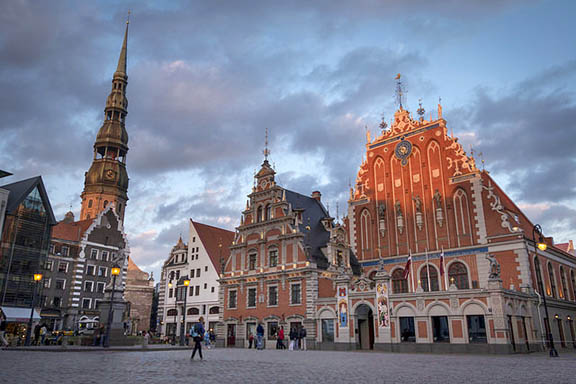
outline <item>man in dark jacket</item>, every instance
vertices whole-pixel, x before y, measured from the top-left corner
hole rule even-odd
[[[199,354],[200,359],[203,360],[202,349],[202,342],[205,331],[203,324],[204,320],[203,317],[199,317],[199,322],[195,324],[191,331],[191,335],[193,339],[194,343],[194,348],[191,357],[193,359],[197,350]]]
[[[0,314],[0,342],[2,345],[2,347],[5,347],[9,345],[8,341],[4,338],[7,326],[7,323],[5,318],[3,314]]]
[[[300,329],[299,335],[300,343],[300,347],[302,350],[306,350],[306,338],[307,334],[306,330],[304,326],[303,325]]]
[[[257,349],[261,350],[263,349],[263,345],[264,329],[261,323],[259,323],[257,327]]]

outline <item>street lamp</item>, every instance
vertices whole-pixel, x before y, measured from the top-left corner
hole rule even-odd
[[[537,280],[539,285],[539,289],[542,294],[543,304],[544,304],[547,326],[547,337],[549,342],[550,350],[550,357],[558,357],[558,353],[554,346],[554,342],[552,333],[551,328],[551,323],[548,310],[546,298],[546,293],[544,290],[539,259],[538,256],[538,249],[544,252],[547,248],[547,245],[544,241],[544,237],[542,233],[542,229],[540,224],[534,225],[532,233],[533,237],[533,242],[535,246],[535,266],[537,275]],[[538,235],[538,241],[536,241],[536,235]]]
[[[190,283],[190,280],[186,279],[183,281],[184,287],[184,298],[183,315],[183,319],[181,324],[180,333],[180,346],[184,346],[185,344],[185,331],[186,311],[187,293],[187,289]]]
[[[33,275],[34,282],[33,295],[32,303],[30,315],[28,322],[27,330],[26,331],[25,346],[30,346],[32,326],[33,320],[34,308],[36,304],[37,288],[39,284],[43,277],[43,275],[39,273],[37,273]]]
[[[110,305],[107,322],[105,341],[103,347],[108,348],[109,346],[110,330],[112,323],[114,298],[115,294],[116,278],[120,273],[120,269],[117,265],[111,268],[111,273],[113,277],[112,289],[110,301]]]

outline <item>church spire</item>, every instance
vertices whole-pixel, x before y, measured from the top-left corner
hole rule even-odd
[[[126,203],[128,199],[127,192],[129,180],[126,169],[126,157],[128,150],[128,136],[125,126],[128,102],[126,96],[126,91],[128,80],[126,65],[127,61],[127,45],[129,21],[127,19],[123,43],[121,50],[117,68],[112,79],[112,90],[107,98],[104,113],[104,121],[97,135],[94,145],[94,155],[92,164],[89,170],[85,175],[85,185],[82,194],[82,204],[80,220],[94,218],[109,204],[114,204],[114,209],[123,222]]]

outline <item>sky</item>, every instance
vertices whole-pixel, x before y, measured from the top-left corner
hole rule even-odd
[[[405,108],[415,113],[420,99],[427,112],[435,112],[440,97],[446,121],[465,148],[483,153],[486,169],[533,221],[541,224],[546,235],[561,243],[576,238],[576,36],[573,30],[576,1],[482,0],[457,1],[402,0],[306,1],[230,0],[174,1],[0,1],[0,168],[15,175],[1,180],[2,185],[41,174],[58,220],[71,208],[78,218],[85,171],[90,167],[94,140],[104,118],[103,111],[120,51],[127,13],[131,9],[128,45],[128,113],[126,127],[130,137],[127,167],[130,179],[125,224],[133,259],[142,269],[158,276],[163,263],[181,233],[186,242],[189,219],[233,230],[237,226],[256,171],[262,162],[266,127],[269,131],[270,160],[277,172],[277,183],[305,195],[319,189],[333,216],[346,210],[349,183],[354,181],[364,153],[366,128],[376,135],[382,116],[390,121],[396,109],[394,94],[396,73],[401,73],[406,92]]]

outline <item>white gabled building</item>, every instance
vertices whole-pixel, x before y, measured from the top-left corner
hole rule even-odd
[[[179,338],[181,325],[184,312],[187,332],[202,316],[208,329],[214,328],[219,320],[219,276],[222,263],[229,257],[229,247],[233,240],[234,232],[215,227],[190,220],[189,241],[186,245],[180,237],[163,266],[159,292],[158,320],[162,336],[174,337]],[[184,309],[184,290],[187,290],[185,313]],[[188,288],[183,287],[186,279],[190,280]]]

